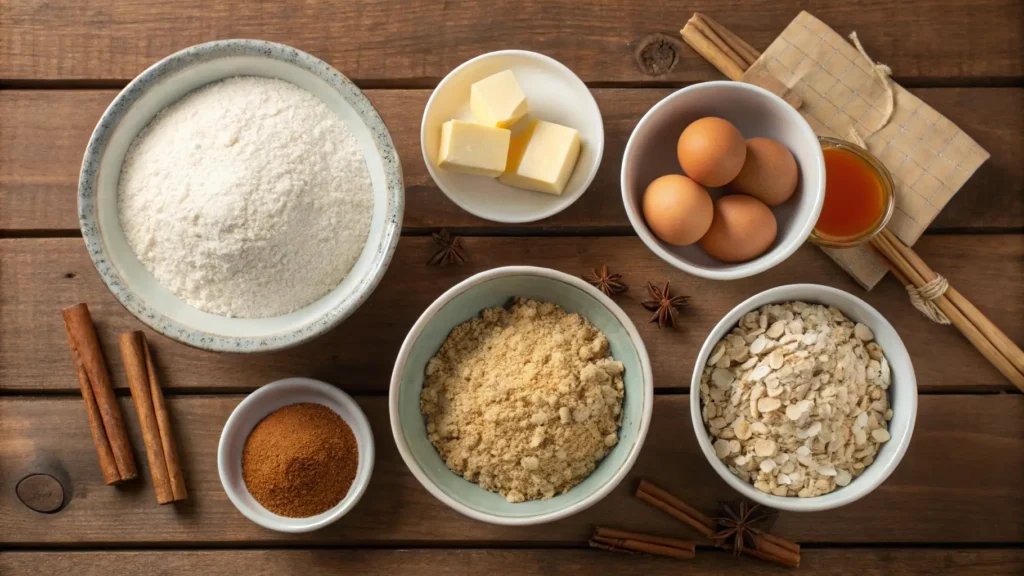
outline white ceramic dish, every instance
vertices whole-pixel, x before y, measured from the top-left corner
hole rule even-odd
[[[518,266],[493,269],[475,275],[446,291],[419,318],[404,341],[395,364],[389,396],[391,426],[396,443],[404,461],[417,479],[431,494],[455,510],[471,518],[499,525],[530,525],[554,521],[579,512],[595,504],[614,489],[628,473],[642,447],[650,422],[653,405],[653,380],[647,352],[638,332],[628,317],[614,302],[592,286],[574,276],[544,268]],[[619,431],[619,442],[584,481],[566,492],[546,500],[510,503],[503,497],[466,480],[448,469],[427,437],[425,422],[420,410],[420,398],[426,364],[436,353],[453,328],[477,316],[485,308],[505,305],[515,295],[553,303],[586,318],[606,335],[612,355],[625,366],[624,379],[623,419]]]
[[[595,176],[603,154],[604,142],[603,120],[596,102],[586,85],[566,66],[548,56],[523,50],[506,50],[480,55],[458,66],[441,81],[427,102],[421,126],[421,145],[424,161],[434,182],[453,202],[469,213],[488,220],[506,223],[525,223],[549,217],[563,210],[577,200],[586,190]],[[452,119],[472,120],[469,103],[471,84],[502,70],[511,70],[527,99],[530,111],[528,118],[537,118],[571,127],[579,132],[582,146],[576,166],[562,194],[558,196],[510,187],[493,178],[451,172],[436,168],[442,123]],[[522,121],[513,128],[513,133],[522,129],[526,122]]]
[[[716,472],[734,489],[755,502],[778,509],[804,512],[825,510],[843,506],[864,497],[884,482],[896,468],[909,446],[917,414],[917,395],[916,378],[909,354],[895,329],[879,312],[859,298],[839,289],[813,284],[796,284],[773,288],[751,297],[737,306],[719,321],[707,338],[697,358],[691,382],[690,408],[693,427],[702,451]],[[834,306],[852,320],[868,325],[891,366],[892,383],[888,391],[893,417],[889,423],[890,440],[882,445],[873,463],[847,485],[825,495],[810,498],[782,497],[764,493],[734,475],[716,455],[702,420],[699,389],[701,373],[714,346],[733,328],[738,324],[742,316],[766,304],[800,301]]]
[[[355,85],[323,61],[288,46],[256,40],[224,40],[194,46],[167,57],[140,74],[114,100],[99,121],[86,150],[79,183],[79,215],[82,232],[92,260],[109,289],[132,314],[158,332],[186,344],[203,349],[233,352],[261,352],[289,347],[318,336],[341,322],[364,302],[384,274],[400,236],[404,199],[402,171],[391,137],[375,109]],[[313,93],[342,118],[361,144],[373,185],[374,205],[369,235],[362,253],[343,283],[314,303],[287,315],[256,319],[229,318],[200,311],[176,297],[147,271],[127,244],[118,216],[117,189],[123,158],[132,141],[157,113],[198,87],[229,77],[246,75],[282,79]]]
[[[825,183],[824,159],[817,136],[797,111],[780,98],[762,88],[741,82],[717,81],[692,85],[667,96],[644,115],[629,138],[624,153],[621,174],[621,190],[626,213],[633,227],[644,243],[662,259],[679,269],[699,277],[724,280],[747,277],[768,270],[788,258],[807,240],[819,216],[824,199]],[[689,123],[706,116],[719,116],[732,122],[746,138],[767,137],[782,143],[793,153],[801,173],[798,187],[793,197],[773,210],[778,224],[777,238],[766,253],[750,261],[733,264],[721,262],[711,257],[697,244],[679,247],[662,242],[649,230],[640,207],[643,194],[650,181],[666,174],[683,174],[676,153],[678,137]],[[726,188],[708,190],[715,199],[728,193]]]
[[[338,388],[320,381],[304,378],[289,378],[265,385],[245,398],[234,410],[224,426],[219,443],[217,457],[218,472],[225,492],[237,509],[250,520],[268,529],[291,533],[309,532],[325,527],[343,516],[357,504],[368,486],[373,470],[375,454],[373,435],[367,418],[351,397]],[[325,405],[341,416],[353,431],[358,445],[358,462],[356,475],[347,495],[332,509],[309,518],[292,518],[280,516],[269,511],[257,502],[246,488],[242,475],[242,454],[245,443],[253,428],[270,413],[285,406],[307,402]]]

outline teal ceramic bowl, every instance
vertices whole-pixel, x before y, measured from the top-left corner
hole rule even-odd
[[[430,493],[455,510],[474,519],[500,525],[527,525],[548,522],[569,516],[595,504],[611,491],[626,475],[638,456],[648,429],[653,407],[653,380],[647,351],[635,327],[625,313],[609,298],[579,278],[550,269],[522,266],[498,268],[480,273],[458,284],[439,297],[419,318],[404,341],[396,362],[390,386],[390,416],[393,434],[400,453],[413,474]],[[484,308],[504,306],[515,296],[550,302],[586,318],[605,334],[610,345],[611,354],[625,365],[623,414],[618,443],[583,482],[566,492],[550,499],[511,503],[499,494],[487,491],[448,469],[427,437],[425,421],[420,411],[420,398],[426,365],[455,327],[477,316]]]

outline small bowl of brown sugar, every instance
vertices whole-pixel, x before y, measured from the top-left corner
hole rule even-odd
[[[296,533],[313,531],[333,523],[354,507],[368,486],[374,463],[373,435],[367,419],[355,401],[343,391],[326,383],[306,378],[290,378],[267,384],[244,399],[231,414],[223,429],[218,449],[218,466],[221,482],[230,500],[243,515],[263,527],[283,532]]]

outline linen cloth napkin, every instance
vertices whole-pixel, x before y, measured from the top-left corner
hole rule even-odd
[[[775,78],[803,100],[799,111],[818,135],[836,137],[862,144],[891,171],[895,184],[895,211],[887,227],[906,244],[912,246],[938,214],[975,171],[989,158],[989,154],[954,124],[914,95],[890,80],[888,67],[873,62],[861,48],[855,33],[850,35],[856,46],[852,45],[828,26],[807,12],[801,12],[742,77],[744,82],[762,84],[766,75]],[[870,290],[888,272],[884,262],[867,245],[855,248],[840,250],[825,248],[826,252],[861,285]]]

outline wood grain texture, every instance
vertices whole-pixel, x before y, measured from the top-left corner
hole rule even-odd
[[[318,378],[351,390],[386,390],[401,341],[424,309],[449,287],[477,272],[504,265],[538,265],[578,275],[606,262],[613,271],[622,273],[631,290],[616,299],[637,326],[651,356],[656,387],[688,388],[696,356],[707,334],[724,314],[748,297],[779,284],[810,282],[835,286],[864,298],[894,324],[911,353],[921,390],[1008,390],[1013,388],[955,329],[932,324],[912,307],[901,285],[889,278],[868,294],[819,250],[807,244],[785,263],[753,278],[727,282],[708,281],[686,275],[661,261],[635,237],[498,238],[477,236],[463,239],[471,261],[464,266],[444,268],[424,266],[436,247],[429,237],[403,237],[384,279],[368,301],[341,327],[314,341],[284,352],[246,356],[201,352],[147,332],[164,389],[249,390],[279,378],[302,375]],[[115,386],[127,388],[117,350],[116,335],[143,326],[118,304],[97,274],[80,239],[0,239],[0,384],[5,391],[75,390],[77,385],[72,363],[67,356],[59,310],[69,303],[88,302],[111,367]],[[1024,317],[1024,235],[925,236],[917,246],[922,257],[990,317],[1016,342],[1024,342],[1024,326],[1017,319]],[[693,297],[680,315],[680,328],[660,330],[648,321],[652,315],[641,307],[647,281],[671,281],[675,291]]]
[[[782,569],[744,558],[736,559],[716,550],[699,551],[695,560],[682,563],[668,559],[617,554],[586,550],[493,550],[358,550],[295,549],[288,550],[61,552],[0,552],[0,573],[10,576],[74,573],[81,576],[105,576],[111,574],[145,574],[153,576],[174,576],[198,571],[226,576],[278,576],[282,574],[301,574],[313,576],[353,573],[370,576],[413,574],[424,576],[475,576],[481,574],[500,574],[504,576],[555,574],[570,576],[641,574],[656,576],[742,574],[752,576],[791,573]],[[933,576],[939,574],[970,576],[1018,575],[1024,571],[1024,551],[1017,549],[964,550],[864,549],[807,549],[802,554],[801,572],[812,574],[827,574],[837,576]]]
[[[94,125],[117,92],[113,90],[40,91],[0,90],[0,230],[77,230],[77,185],[82,156]],[[1024,145],[1024,88],[959,89],[939,88],[911,90],[974,137],[993,156],[972,178],[933,224],[932,229],[1024,227],[1024,164],[1018,160]],[[557,216],[535,223],[517,226],[543,231],[568,227],[610,227],[629,232],[630,225],[623,210],[619,182],[622,153],[630,133],[643,114],[670,91],[665,89],[594,89],[594,93],[605,119],[606,143],[601,169],[589,191],[575,204]],[[419,125],[429,90],[368,90],[367,95],[377,107],[390,130],[403,161],[407,198],[404,226],[407,231],[446,226],[484,229],[508,227],[474,217],[457,207],[435,187],[423,163],[419,143]]]
[[[688,395],[657,395],[650,430],[633,472],[608,497],[592,508],[573,517],[538,528],[492,526],[463,517],[431,496],[408,471],[393,442],[386,397],[357,397],[374,431],[377,451],[373,479],[363,499],[345,518],[325,529],[306,535],[288,535],[265,530],[244,518],[226,498],[217,475],[216,452],[222,426],[242,396],[169,397],[169,407],[182,443],[182,461],[191,499],[163,507],[153,501],[149,473],[143,469],[143,480],[115,488],[104,486],[98,478],[79,399],[0,397],[0,494],[10,494],[16,480],[38,451],[52,452],[65,464],[73,480],[74,500],[57,514],[38,515],[12,497],[0,497],[0,517],[5,518],[0,545],[97,544],[124,546],[163,543],[179,545],[238,543],[267,545],[303,542],[339,545],[451,545],[455,543],[556,544],[583,545],[595,524],[692,539],[689,529],[630,495],[639,477],[647,478],[702,510],[713,511],[716,500],[736,497],[705,460],[691,430]],[[821,513],[782,513],[772,531],[801,543],[940,542],[979,542],[1024,543],[1024,465],[1024,396],[1016,395],[921,396],[917,423],[908,452],[892,477],[866,498],[842,508]],[[127,409],[134,447],[142,446],[137,417]]]
[[[630,291],[615,298],[637,326],[647,346],[657,387],[688,388],[693,364],[702,342],[721,317],[745,298],[772,287],[789,283],[810,282],[838,287],[863,297],[893,323],[908,348],[921,389],[1013,389],[956,330],[934,325],[912,307],[901,285],[889,278],[870,293],[864,291],[818,249],[809,245],[773,270],[750,279],[717,283],[686,276],[655,256],[636,238],[464,238],[471,262],[454,268],[430,268],[424,264],[436,248],[430,238],[403,237],[381,285],[343,326],[318,339],[280,353],[246,356],[201,352],[147,331],[164,388],[248,390],[275,379],[301,374],[333,382],[349,390],[386,389],[401,341],[426,307],[445,290],[473,274],[502,265],[521,264],[540,265],[578,276],[605,262],[613,272],[622,273]],[[142,327],[117,301],[96,274],[80,239],[0,239],[0,364],[0,390],[75,390],[77,383],[60,326],[59,308],[73,302],[88,302],[117,387],[127,387],[117,350],[116,334]],[[1024,318],[1024,236],[926,237],[919,243],[919,253],[1016,341],[1024,341],[1024,326],[1012,319]],[[640,303],[646,296],[643,286],[648,281],[671,280],[676,292],[692,296],[677,330],[658,330]]]
[[[677,39],[679,30],[694,11],[706,12],[762,51],[802,9],[808,10],[844,35],[856,29],[870,55],[892,67],[898,78],[931,79],[960,78],[1018,78],[1022,75],[1021,8],[1017,0],[976,0],[967,11],[958,0],[922,0],[900,11],[879,0],[846,4],[820,0],[699,1],[650,3],[609,0],[505,0],[497,2],[457,2],[361,0],[345,2],[313,0],[297,4],[188,0],[170,3],[141,0],[115,2],[58,0],[42,3],[29,0],[1,0],[0,11],[0,78],[37,79],[129,79],[160,58],[193,44],[222,38],[256,38],[282,42],[317,55],[359,82],[434,82],[463,61],[484,52],[513,47],[543,52],[565,63],[587,81],[643,82],[650,79],[635,64],[632,45],[651,33],[663,32]],[[676,68],[657,79],[679,82],[719,78],[718,73],[692,51],[681,48]]]

